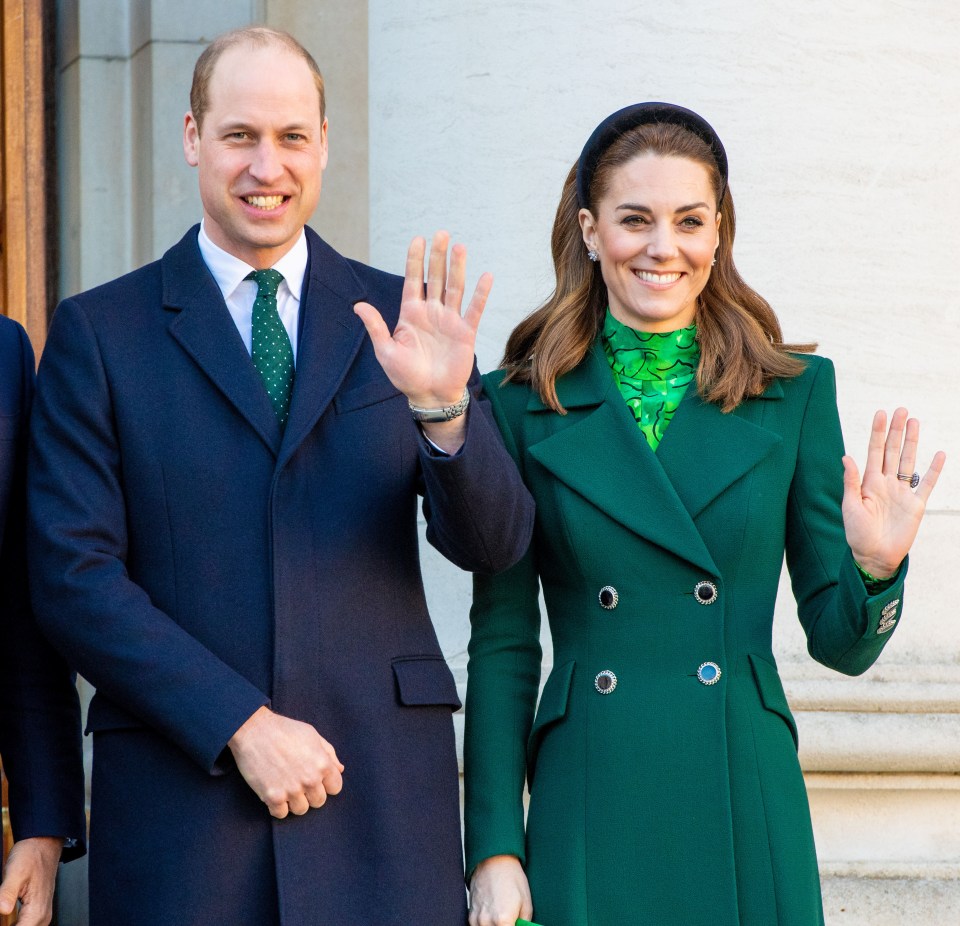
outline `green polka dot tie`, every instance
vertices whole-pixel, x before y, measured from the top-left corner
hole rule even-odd
[[[252,323],[252,357],[254,365],[262,378],[281,427],[285,426],[288,417],[294,376],[294,357],[289,337],[279,316],[276,294],[283,277],[277,270],[269,269],[251,272],[246,279],[256,280],[259,292],[253,304]]]

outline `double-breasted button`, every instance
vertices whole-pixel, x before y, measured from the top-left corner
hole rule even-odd
[[[599,593],[599,602],[602,608],[607,610],[611,610],[617,607],[619,599],[619,595],[617,591],[614,587],[608,585],[603,587]]]
[[[713,662],[705,662],[699,666],[696,674],[699,681],[703,684],[708,686],[716,684],[720,679],[722,672],[719,666]]]
[[[611,694],[617,686],[617,676],[610,670],[603,670],[596,675],[594,682],[596,690],[603,695]]]
[[[718,588],[716,584],[708,580],[703,580],[695,584],[693,592],[695,600],[702,605],[711,605],[718,599]]]

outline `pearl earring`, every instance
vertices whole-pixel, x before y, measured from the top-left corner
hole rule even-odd
[[[587,253],[588,259],[592,262],[597,262],[599,259],[599,255],[596,249],[589,249]]]

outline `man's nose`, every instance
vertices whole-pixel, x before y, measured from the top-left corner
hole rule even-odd
[[[280,154],[275,143],[270,140],[262,140],[257,146],[249,170],[252,177],[262,184],[268,185],[280,179],[284,170]]]

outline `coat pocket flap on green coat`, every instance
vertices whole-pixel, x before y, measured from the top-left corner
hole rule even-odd
[[[789,706],[778,671],[771,663],[760,657],[750,654],[749,659],[762,703],[766,709],[781,716],[789,727],[795,746],[799,746],[798,732],[795,721]]]
[[[455,681],[451,672],[444,659],[440,657],[420,656],[395,659],[392,664],[400,703],[407,706],[427,706],[446,705],[457,711],[462,706],[458,695]]]
[[[571,661],[553,668],[547,680],[540,698],[534,722],[527,742],[527,773],[528,783],[532,785],[536,760],[540,744],[547,729],[566,715],[575,662]]]

